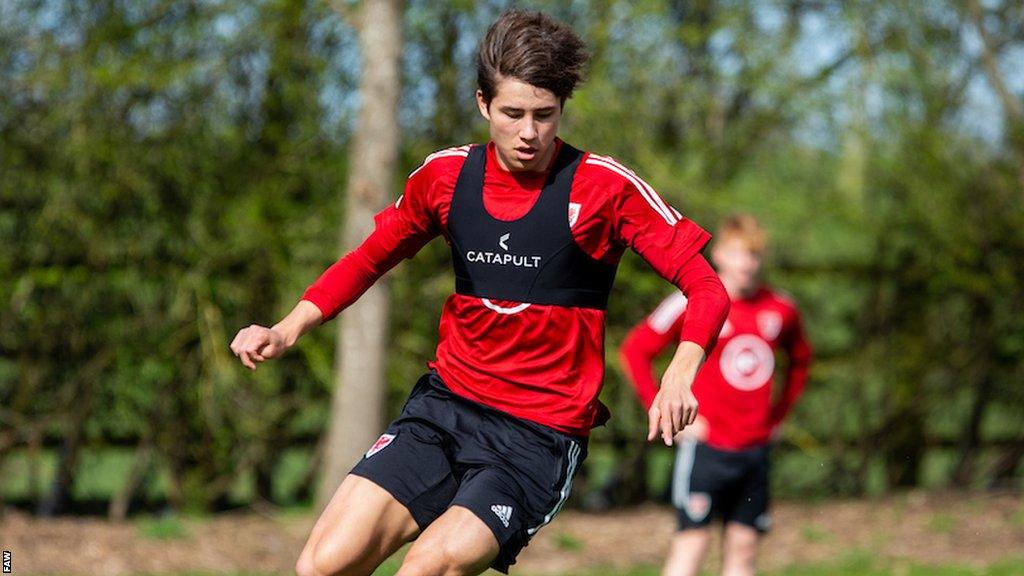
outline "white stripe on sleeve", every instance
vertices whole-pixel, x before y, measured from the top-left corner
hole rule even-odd
[[[585,163],[604,167],[624,177],[634,185],[648,203],[670,226],[674,226],[681,217],[674,209],[667,205],[654,189],[631,170],[612,158],[591,154]]]
[[[687,299],[682,292],[676,291],[666,298],[649,316],[647,321],[652,330],[660,334],[665,334],[669,330],[682,314],[685,310],[687,305]]]
[[[464,157],[468,156],[470,146],[468,145],[459,147],[446,149],[438,151],[427,156],[421,165],[407,177],[411,178],[418,172],[432,161],[439,158],[458,156]]]

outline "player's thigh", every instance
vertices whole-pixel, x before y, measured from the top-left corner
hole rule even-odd
[[[688,439],[678,444],[673,471],[672,499],[677,512],[677,528],[682,531],[707,527],[710,523],[714,512],[718,511],[721,504],[722,487],[728,482],[723,473],[722,463],[718,461],[716,453],[700,443]]]
[[[417,576],[425,574],[449,574],[472,575],[482,573],[492,564],[499,552],[499,542],[490,527],[473,512],[461,506],[456,505],[451,507],[428,527],[421,534],[407,554],[397,576]]]
[[[769,465],[766,448],[760,448],[749,451],[749,462],[744,468],[742,475],[732,491],[732,497],[727,507],[723,511],[723,520],[729,524],[734,523],[746,526],[760,533],[765,533],[770,529],[771,519],[769,511],[770,499],[769,472]]]
[[[568,498],[575,472],[586,455],[586,441],[547,430],[529,430],[527,426],[517,432],[513,428],[491,428],[491,437],[501,437],[504,445],[499,454],[513,462],[504,462],[493,454],[486,456],[478,450],[474,455],[478,458],[490,457],[493,461],[489,465],[472,469],[463,476],[458,492],[452,501],[453,506],[459,506],[475,514],[490,530],[498,543],[498,553],[491,566],[499,571],[507,572],[521,551],[535,534],[558,514]]]
[[[300,576],[319,576],[323,574],[369,574],[384,560],[417,535],[420,530],[408,509],[385,490],[368,479],[350,474],[343,481],[314,526],[297,563],[296,570]]]

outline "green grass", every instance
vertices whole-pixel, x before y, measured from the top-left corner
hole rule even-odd
[[[582,549],[583,545],[579,540],[565,533],[557,533],[554,537],[556,547],[560,550],[567,551],[574,551]]]
[[[1024,508],[1013,513],[1011,517],[1011,522],[1017,526],[1024,527]]]
[[[830,533],[815,525],[811,524],[805,524],[800,529],[800,534],[802,539],[807,542],[812,543],[831,541],[832,537]]]
[[[960,566],[924,566],[898,561],[878,559],[875,555],[865,551],[854,551],[838,562],[809,565],[795,565],[779,570],[758,572],[764,576],[890,576],[894,575],[907,576],[1016,576],[1024,573],[1024,558],[1002,562],[992,566],[979,568]],[[566,576],[659,576],[660,567],[644,566],[624,571],[599,570],[563,575]],[[701,575],[710,576],[718,573],[705,569]],[[527,573],[518,576],[529,576]]]
[[[759,572],[764,576],[864,576],[1014,576],[1024,574],[1024,558],[1006,561],[987,567],[974,568],[963,566],[926,566],[893,560],[880,559],[876,555],[864,550],[854,550],[838,561],[830,563],[795,565],[778,570]],[[561,576],[659,576],[660,566],[639,566],[628,570],[596,570],[568,573]],[[249,572],[216,573],[206,572],[181,572],[159,576],[291,576],[285,573]],[[396,558],[389,561],[375,572],[375,576],[391,576],[396,573],[401,560]],[[518,576],[532,576],[517,570],[513,566],[513,575]],[[706,568],[701,576],[712,576],[717,573]],[[488,571],[486,576],[495,576],[498,572]],[[136,576],[155,576],[147,574],[139,574]]]
[[[938,534],[951,534],[957,525],[956,519],[952,515],[945,513],[937,513],[929,519],[927,526],[927,531]]]
[[[189,533],[187,528],[178,516],[170,515],[166,516],[147,518],[143,518],[136,521],[136,526],[140,534],[145,538],[159,540],[170,540],[179,539],[187,537]]]
[[[907,576],[1018,576],[1024,573],[1024,558],[1003,562],[993,566],[981,568],[958,566],[925,566],[896,561],[878,559],[874,554],[864,551],[853,551],[837,562],[811,565],[795,565],[779,570],[758,572],[764,576],[890,576],[894,575]],[[660,566],[640,566],[627,570],[596,570],[572,573],[567,573],[561,576],[660,576]],[[380,576],[391,576],[397,569],[397,565],[386,571],[384,566],[374,574]],[[701,576],[714,576],[718,573],[705,568]],[[512,573],[516,576],[530,576],[530,574],[517,571],[514,566]],[[488,571],[486,576],[495,576],[498,572]]]
[[[977,568],[958,566],[923,566],[897,561],[857,560],[848,563],[844,562],[811,566],[794,566],[778,571],[766,572],[764,576],[817,576],[823,574],[834,576],[890,576],[896,574],[903,576],[1012,576],[1021,574],[1024,569],[1024,559],[983,568]]]

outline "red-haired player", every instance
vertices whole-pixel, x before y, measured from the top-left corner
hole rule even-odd
[[[811,351],[803,332],[798,312],[792,300],[766,287],[759,278],[766,244],[764,230],[752,216],[740,214],[725,219],[717,233],[710,257],[731,299],[731,309],[714,348],[691,388],[699,403],[699,413],[694,425],[686,428],[678,445],[673,478],[673,502],[678,510],[679,530],[673,541],[663,574],[697,575],[710,539],[710,520],[720,516],[724,524],[723,575],[753,575],[758,538],[769,526],[768,443],[804,389]],[[652,375],[652,361],[670,344],[677,343],[687,310],[687,298],[677,291],[663,301],[656,310],[630,332],[621,348],[626,372],[645,406],[649,407],[658,390]],[[773,402],[772,386],[777,351],[789,358],[783,385]]]

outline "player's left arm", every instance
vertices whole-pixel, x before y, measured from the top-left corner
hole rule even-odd
[[[804,331],[799,313],[794,309],[788,325],[783,333],[783,348],[788,360],[788,365],[783,383],[782,389],[771,411],[771,425],[774,429],[785,419],[805,389],[812,355],[812,349]]]
[[[719,279],[701,253],[710,238],[709,234],[669,205],[646,183],[629,170],[609,159],[603,161],[608,168],[623,177],[611,198],[615,232],[619,240],[646,260],[658,274],[679,288],[687,297],[687,310],[678,346],[662,379],[660,388],[650,408],[648,441],[660,435],[665,444],[671,446],[675,435],[694,421],[697,415],[698,404],[691,390],[692,383],[707,354],[713,346],[728,313],[729,299]]]
[[[681,331],[680,340],[672,359],[662,377],[660,388],[649,410],[648,442],[655,439],[659,432],[666,445],[672,446],[674,437],[697,418],[698,403],[691,389],[697,374],[712,347],[728,313],[729,299],[719,279],[704,258],[698,252],[680,271],[675,283],[688,299],[688,307]],[[667,279],[672,277],[655,267]]]

